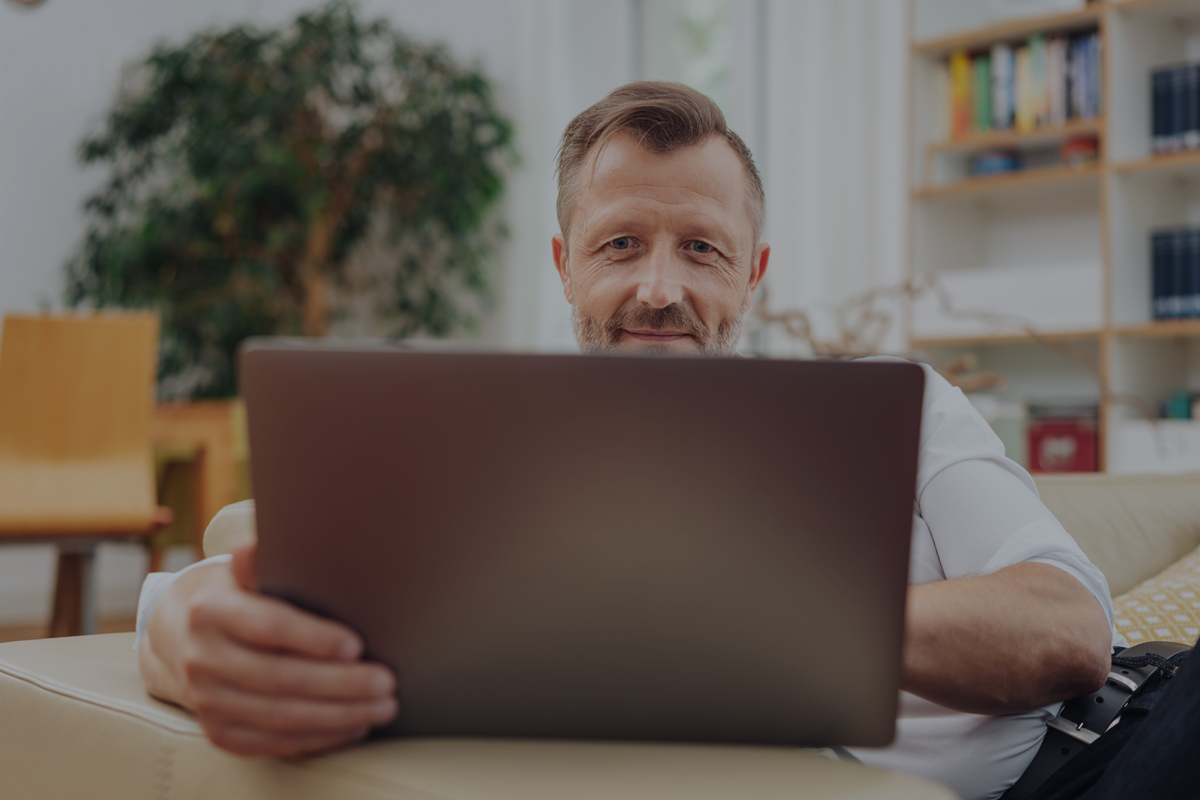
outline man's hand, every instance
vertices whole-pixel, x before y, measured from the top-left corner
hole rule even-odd
[[[332,749],[364,737],[370,727],[388,722],[397,712],[394,675],[384,665],[361,662],[362,641],[352,630],[338,623],[305,612],[285,602],[258,593],[254,564],[256,545],[250,544],[235,549],[232,563],[198,568],[179,578],[163,596],[148,625],[139,652],[139,668],[150,694],[195,711],[214,745],[240,755],[290,756]]]
[[[944,706],[973,713],[993,714],[1027,710],[1092,692],[1103,684],[1111,665],[1111,640],[1108,620],[1100,604],[1076,578],[1054,566],[1033,562],[1013,565],[986,576],[964,578],[910,587],[908,593],[902,688]]]

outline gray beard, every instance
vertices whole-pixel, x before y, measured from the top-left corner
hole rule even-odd
[[[585,354],[614,354],[623,352],[618,342],[621,332],[620,326],[602,325],[580,314],[577,306],[572,304],[572,323],[575,338],[580,351]],[[701,325],[692,335],[698,346],[695,355],[710,357],[735,356],[742,330],[744,311],[740,311],[733,320],[722,320],[715,335]],[[651,346],[637,351],[649,355],[678,355],[676,351],[660,346]]]

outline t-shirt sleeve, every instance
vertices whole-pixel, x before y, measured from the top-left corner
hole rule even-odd
[[[148,574],[143,583],[139,598],[136,623],[136,636],[133,646],[133,650],[138,650],[149,621],[163,595],[180,576],[191,570],[204,565],[227,563],[232,560],[231,554],[222,554],[199,561],[175,573],[162,572]]]
[[[1112,627],[1113,609],[1106,579],[1038,497],[1036,486],[1026,470],[1005,456],[1003,444],[958,388],[952,386],[928,367],[917,492],[918,512],[927,525],[946,579],[988,574],[1018,563],[1043,563],[1058,567],[1079,580],[1100,603]]]

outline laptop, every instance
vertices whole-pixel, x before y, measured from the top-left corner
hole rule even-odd
[[[368,658],[389,664],[398,676],[400,715],[383,734],[659,740],[818,746],[888,744],[894,736],[924,376],[919,366],[903,362],[849,363],[771,360],[425,352],[259,340],[246,345],[240,357],[257,509],[259,576],[264,591],[349,625],[364,636]]]

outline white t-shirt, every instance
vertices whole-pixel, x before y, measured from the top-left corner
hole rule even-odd
[[[1023,468],[1005,457],[1003,445],[962,393],[927,366],[909,578],[910,586],[989,573],[1020,562],[1038,562],[1057,566],[1080,580],[1102,605],[1112,627],[1113,614],[1107,581],[1038,498],[1035,484]],[[948,786],[966,799],[999,797],[1021,775],[1042,741],[1048,720],[1058,713],[1060,703],[1018,714],[991,716],[957,712],[902,691],[895,743],[885,748],[851,748],[853,754],[867,764],[923,776]],[[138,604],[138,642],[159,599],[180,572],[147,575]],[[228,562],[228,555],[209,558],[200,564]],[[1113,644],[1126,644],[1113,628]]]
[[[1113,626],[1113,612],[1107,581],[1038,498],[1036,487],[1027,472],[1004,455],[1003,444],[958,388],[927,367],[909,579],[910,586],[991,573],[1021,562],[1039,562],[1059,567],[1078,579],[1098,600],[1108,617],[1114,645],[1126,645]],[[957,712],[902,691],[895,743],[883,749],[849,748],[854,755],[867,764],[920,775],[942,783],[968,799],[998,797],[1018,779],[1038,749],[1049,721],[1059,711],[1060,703],[1027,712],[995,716]]]

